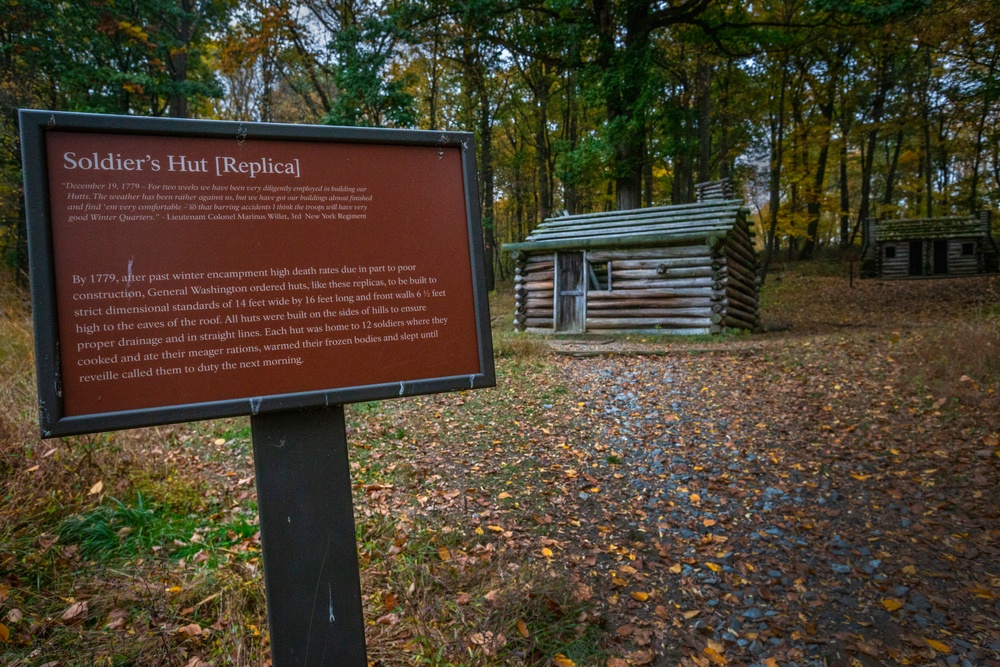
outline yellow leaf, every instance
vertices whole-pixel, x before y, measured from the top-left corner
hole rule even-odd
[[[689,499],[692,503],[696,503],[700,502],[701,498],[699,494],[695,493],[693,493],[689,495]]]
[[[683,611],[682,615],[685,619],[689,619],[693,618],[699,614],[701,610],[692,610],[684,612]]]
[[[169,594],[176,594],[181,592],[183,587],[179,586],[172,586],[174,587],[167,588],[166,591]]]
[[[32,472],[36,471],[41,467],[38,465],[36,465],[29,468],[28,468],[26,472]]]
[[[704,519],[702,524],[706,527],[711,527],[715,525],[716,525],[717,521],[713,519]]]
[[[10,634],[8,628],[4,624],[0,623],[0,641],[5,642],[9,640]]]
[[[886,598],[882,600],[882,604],[885,608],[887,610],[891,612],[898,610],[904,606],[903,602],[898,599],[894,598]]]
[[[779,666],[777,662],[774,658],[768,658],[764,660],[763,664],[767,667],[779,667]]]
[[[506,492],[502,492],[498,495],[498,499],[502,499],[501,500],[510,498],[512,496],[508,493]]]
[[[98,481],[88,490],[88,495],[92,495],[99,494],[103,489],[103,481]]]
[[[641,591],[632,591],[630,594],[632,598],[638,601],[643,602],[647,601],[649,598],[649,594]]]
[[[727,664],[727,660],[717,651],[711,647],[706,647],[702,652],[708,657],[712,664],[723,666]]]
[[[627,585],[627,581],[619,577],[612,577],[612,582],[617,586],[622,587]]]
[[[451,560],[451,555],[449,549],[444,546],[440,546],[437,551],[439,558],[443,561],[447,561]]]
[[[951,650],[948,646],[938,641],[930,639],[925,638],[925,640],[930,647],[939,653],[945,654],[949,654]]]
[[[916,570],[915,566],[911,565],[907,565],[902,568],[902,572],[908,575],[912,575],[916,574]]]
[[[495,533],[501,533],[503,532],[503,528],[501,526],[497,525],[487,525],[488,530]]]
[[[669,568],[669,569],[671,573],[677,574],[681,572],[682,570],[682,566],[680,563],[676,563]]]
[[[567,657],[563,654],[559,653],[553,657],[553,665],[556,667],[576,667],[576,663],[572,660]]]
[[[525,622],[519,618],[516,623],[516,627],[517,631],[523,638],[527,638],[529,636],[529,632]]]
[[[860,481],[864,481],[870,478],[872,476],[858,473],[851,473],[850,476],[855,479]]]
[[[705,563],[708,568],[714,572],[719,572],[723,568],[719,565],[715,563],[709,562]]]
[[[475,534],[479,535],[483,535],[485,532],[481,527],[477,527],[475,531]]]
[[[541,554],[546,558],[553,558],[554,554],[552,550],[551,549],[547,547],[543,547],[541,551]]]

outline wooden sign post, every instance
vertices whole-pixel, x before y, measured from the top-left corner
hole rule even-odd
[[[343,409],[344,403],[491,386],[495,383],[473,153],[469,134],[136,118],[21,110],[21,118],[41,430],[48,437],[250,414],[274,667],[366,665],[357,557]]]

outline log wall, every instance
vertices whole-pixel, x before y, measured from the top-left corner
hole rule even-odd
[[[949,239],[948,248],[948,275],[973,275],[984,272],[982,245],[979,239],[967,238]],[[963,253],[963,246],[972,246],[972,253],[967,255]]]
[[[553,330],[554,296],[554,254],[536,254],[527,256],[522,252],[515,258],[515,307],[514,326],[517,331],[523,331],[528,328]]]
[[[910,259],[909,242],[901,241],[903,242],[884,242],[879,250],[879,271],[881,276],[885,278],[904,278],[909,276],[909,263]],[[894,248],[894,257],[886,257],[891,252],[887,252],[887,248]]]

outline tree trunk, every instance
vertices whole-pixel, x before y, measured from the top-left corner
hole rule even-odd
[[[998,62],[998,55],[1000,55],[1000,47],[994,46],[993,53],[988,67],[983,95],[982,110],[977,124],[976,139],[973,160],[968,208],[971,213],[979,210],[978,195],[978,185],[985,126],[991,107],[992,100],[993,80]]]
[[[698,141],[699,145],[698,182],[705,182],[710,180],[711,158],[711,86],[713,75],[713,67],[703,59],[698,65],[697,77],[698,97]]]
[[[847,142],[846,133],[842,133],[840,152],[840,235],[840,244],[842,248],[846,248],[850,243],[850,206],[848,172],[847,153]]]
[[[481,148],[480,180],[481,184],[482,218],[484,237],[485,272],[487,291],[495,290],[495,278],[494,269],[497,258],[494,217],[494,174],[492,150],[492,115],[485,77],[481,77],[479,87],[479,129]]]
[[[770,220],[764,256],[761,267],[761,286],[765,283],[771,260],[776,250],[776,232],[780,203],[780,178],[782,165],[785,116],[785,92],[787,81],[787,71],[788,57],[786,53],[782,58],[781,69],[781,80],[778,96],[778,107],[776,115],[772,115],[770,125],[771,132],[770,149],[771,162],[769,196],[769,214]]]
[[[882,200],[883,208],[892,205],[894,192],[895,179],[904,138],[904,132],[898,131],[896,135],[895,143],[892,156],[889,165],[886,178],[886,185]]]
[[[835,104],[839,68],[830,64],[830,76],[827,86],[827,99],[820,107],[823,125],[820,141],[820,148],[812,187],[807,204],[808,223],[806,240],[802,250],[801,259],[811,259],[814,255],[817,242],[818,229],[821,213],[821,201],[826,183],[826,171],[833,126],[833,115]]]

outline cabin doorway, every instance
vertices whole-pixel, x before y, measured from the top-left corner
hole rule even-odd
[[[946,275],[948,272],[948,239],[937,239],[933,241],[933,275]]]
[[[909,241],[909,276],[919,276],[923,275],[923,241]]]
[[[586,277],[584,256],[582,252],[561,252],[556,255],[555,272],[555,289],[554,312],[555,331],[569,333],[581,333],[585,331],[586,304]]]

